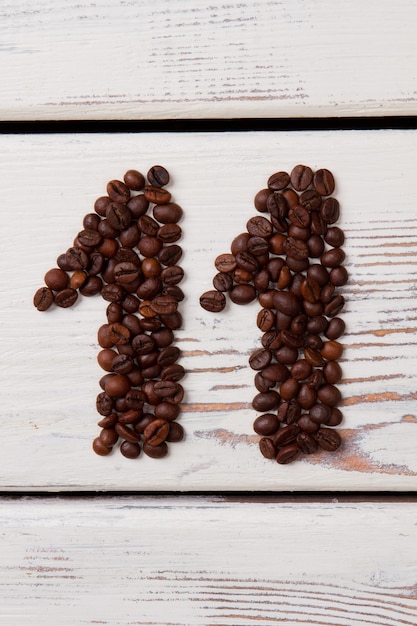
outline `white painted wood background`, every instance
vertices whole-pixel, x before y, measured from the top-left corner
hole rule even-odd
[[[415,31],[417,4],[412,0],[402,0],[394,5],[390,0],[315,1],[245,0],[223,2],[194,0],[154,0],[150,2],[111,0],[69,2],[65,0],[4,0],[0,4],[0,118],[4,120],[61,119],[140,119],[170,118],[344,116],[416,114],[417,45]]]
[[[417,131],[344,131],[322,132],[177,134],[43,135],[2,137],[0,163],[7,175],[3,182],[3,242],[0,252],[1,266],[8,269],[1,275],[2,344],[3,348],[1,420],[2,460],[1,485],[4,489],[217,490],[405,490],[417,488],[416,339],[416,263],[415,166],[417,150]],[[339,223],[346,233],[346,265],[351,279],[343,291],[346,297],[343,367],[344,378],[339,386],[343,396],[343,449],[335,454],[321,454],[285,467],[264,459],[257,449],[258,436],[251,430],[255,414],[250,405],[255,390],[247,356],[260,344],[261,333],[256,326],[257,303],[244,307],[229,305],[223,315],[213,315],[199,308],[199,295],[211,286],[215,256],[229,250],[230,243],[255,213],[253,197],[275,170],[288,169],[299,162],[331,168],[336,178],[342,217]],[[172,194],[185,210],[182,222],[185,278],[182,285],[187,297],[182,306],[184,326],[177,334],[187,375],[183,382],[186,392],[181,420],[187,434],[186,441],[170,446],[171,454],[161,462],[146,458],[129,461],[116,452],[104,458],[91,453],[91,442],[98,432],[95,403],[101,371],[97,363],[97,329],[105,320],[106,303],[100,298],[80,298],[75,308],[41,313],[33,309],[32,296],[59,254],[66,250],[81,227],[82,219],[105,189],[108,180],[119,177],[131,166],[146,170],[160,161],[173,173]]]
[[[157,624],[231,626],[274,623],[337,626],[395,626],[416,624],[416,502],[397,493],[416,491],[416,226],[415,195],[416,131],[237,133],[233,134],[0,135],[0,166],[2,185],[0,267],[0,338],[2,343],[0,409],[0,622],[12,626],[56,626]],[[70,2],[62,0],[0,1],[0,122],[48,120],[115,120],[416,115],[417,4],[413,0],[352,2],[262,0],[219,3],[182,0]],[[246,365],[248,355],[260,338],[254,323],[256,307],[229,307],[223,316],[213,316],[198,308],[198,294],[211,282],[214,255],[225,250],[253,213],[252,198],[271,172],[300,162],[334,169],[347,239],[346,250],[350,281],[346,288],[343,427],[344,447],[338,454],[283,467],[261,458],[252,429],[252,373]],[[101,298],[83,299],[74,309],[37,313],[30,303],[45,271],[67,247],[108,180],[135,166],[143,170],[160,160],[172,170],[174,198],[184,207],[185,325],[179,336],[187,373],[184,412],[181,420],[188,436],[162,461],[129,461],[117,454],[102,459],[90,453],[91,440],[97,431],[94,401],[98,385],[96,330],[105,315]],[[190,496],[100,496],[100,492],[129,491],[254,491],[254,497],[224,498]],[[329,498],[323,491],[363,491],[363,498]],[[292,491],[298,494],[290,499],[261,497],[263,491]],[[38,498],[33,491],[72,491],[74,496]],[[308,502],[298,491],[322,491]]]
[[[273,501],[208,498],[129,498],[5,501],[0,509],[0,546],[2,562],[0,570],[0,622],[20,626],[38,626],[41,622],[58,626],[81,626],[96,624],[112,626],[142,625],[179,626],[247,626],[252,623],[265,624],[348,626],[415,626],[417,619],[416,579],[416,502],[362,502],[336,499],[317,502],[287,500]]]

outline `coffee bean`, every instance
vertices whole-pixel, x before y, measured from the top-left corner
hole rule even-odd
[[[169,425],[167,421],[163,419],[155,419],[145,428],[144,433],[144,439],[147,445],[153,446],[157,446],[164,442],[168,435],[169,429]]]
[[[328,451],[335,451],[341,444],[341,439],[339,433],[335,430],[329,428],[325,428],[321,427],[316,436],[316,440],[321,448]]]
[[[339,218],[340,210],[339,202],[334,198],[327,198],[323,203],[320,208],[320,215],[323,220],[326,224],[332,224],[336,222]]]
[[[263,238],[268,238],[272,233],[273,228],[271,222],[267,218],[260,216],[256,216],[249,219],[246,225],[248,233],[252,236]]]
[[[34,295],[33,302],[34,306],[36,307],[38,311],[45,311],[50,308],[54,301],[54,297],[53,293],[51,289],[47,287],[40,287]]]
[[[148,185],[144,187],[143,192],[145,199],[152,203],[157,204],[168,204],[171,199],[171,193],[165,189],[152,185]]]
[[[318,447],[317,441],[312,435],[307,432],[302,432],[297,435],[296,444],[304,454],[312,454],[316,452]]]
[[[252,405],[255,411],[264,412],[268,412],[277,407],[279,403],[280,399],[279,395],[276,391],[270,390],[272,391],[262,392],[258,393],[252,400]]]
[[[226,303],[226,299],[223,293],[216,290],[204,292],[200,297],[200,305],[206,310],[212,312],[218,312],[222,311],[225,307]]]
[[[249,358],[249,363],[250,367],[254,370],[262,370],[266,368],[270,363],[272,359],[272,352],[269,350],[260,348],[253,352]]]
[[[298,297],[293,294],[294,293],[283,291],[279,291],[275,293],[273,300],[275,308],[286,315],[293,317],[299,314],[301,310],[301,303]]]
[[[251,285],[247,284],[240,284],[242,285],[237,285],[231,289],[229,294],[232,301],[237,304],[246,304],[252,302],[256,297],[256,292],[255,288]]]
[[[118,231],[121,231],[125,229],[130,225],[132,218],[132,214],[127,206],[119,202],[116,201],[111,203],[108,207],[106,211],[106,218],[111,226]]]
[[[290,177],[287,172],[283,171],[279,171],[271,175],[268,180],[267,183],[268,188],[274,191],[281,190],[285,188],[290,182]]]
[[[313,185],[316,191],[322,196],[327,196],[333,193],[335,188],[335,183],[334,178],[332,174],[329,170],[325,169],[320,169],[315,172],[313,180]]]
[[[337,317],[333,317],[330,321],[324,333],[327,338],[331,340],[335,340],[339,338],[345,331],[345,323],[342,319]]]
[[[296,166],[295,166],[291,172],[290,177],[291,183],[296,191],[303,191],[307,189],[311,183],[313,179],[313,173],[310,167],[301,164]]]
[[[132,190],[138,191],[142,190],[145,184],[145,178],[142,173],[133,169],[129,169],[124,175],[124,182],[127,187]]]
[[[112,180],[107,183],[106,191],[108,195],[113,201],[121,203],[126,203],[130,198],[130,191],[126,184],[121,181],[117,180]]]
[[[156,220],[164,224],[173,224],[179,221],[183,215],[183,211],[181,207],[175,203],[171,202],[167,204],[163,204],[155,205],[153,209],[153,214]]]
[[[78,298],[78,292],[74,289],[69,287],[60,291],[55,294],[54,301],[57,306],[64,308],[70,307],[74,305]]]
[[[258,416],[255,421],[253,427],[255,432],[260,435],[265,436],[270,435],[274,435],[280,427],[280,423],[276,415],[271,413],[265,413],[265,414]]]
[[[156,187],[162,187],[166,186],[169,182],[170,178],[169,173],[163,166],[159,165],[154,165],[148,170],[147,174],[147,178],[150,184]]]
[[[276,457],[277,463],[281,464],[285,464],[293,462],[300,454],[300,450],[296,445],[292,444],[284,447],[280,449]]]
[[[271,459],[275,458],[276,454],[276,449],[271,439],[267,437],[262,437],[259,441],[259,445],[260,451],[264,458]]]

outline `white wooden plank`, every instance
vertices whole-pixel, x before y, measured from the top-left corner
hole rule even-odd
[[[0,484],[3,489],[252,490],[378,490],[415,489],[417,468],[415,451],[417,370],[416,363],[416,270],[415,165],[417,133],[413,131],[344,132],[70,135],[2,136],[0,144],[0,165],[4,174],[2,189],[2,231],[0,291],[2,358],[0,362],[1,381],[0,426],[2,446]],[[336,455],[317,455],[285,467],[261,458],[252,426],[255,415],[250,405],[254,392],[253,373],[246,362],[251,351],[259,345],[260,333],[254,324],[258,306],[228,306],[223,315],[213,315],[199,308],[199,295],[211,285],[214,257],[229,249],[232,238],[244,229],[248,218],[255,214],[252,199],[273,171],[288,169],[300,162],[334,171],[347,241],[345,249],[350,280],[344,291],[346,298],[342,393],[344,418],[341,431],[345,446]],[[59,254],[68,248],[97,197],[103,194],[107,181],[134,167],[144,170],[160,161],[171,170],[173,198],[184,207],[183,238],[186,300],[183,305],[184,328],[177,333],[187,377],[183,380],[186,391],[181,421],[187,433],[186,441],[172,445],[170,455],[160,462],[145,457],[131,462],[117,452],[103,459],[91,453],[91,442],[98,432],[95,403],[101,371],[96,362],[96,330],[105,320],[105,303],[99,298],[82,298],[75,308],[38,313],[32,306],[32,295]]]
[[[259,623],[354,626],[413,626],[417,619],[415,543],[416,539],[416,503],[396,502],[389,503],[321,501],[311,502],[223,501],[219,499],[132,498],[100,499],[89,500],[4,500],[0,512],[0,619],[11,626],[79,626],[88,624],[131,625],[211,625],[234,626]]]
[[[415,35],[417,4],[412,0],[403,0],[394,7],[389,0],[315,1],[293,0],[290,4],[281,0],[231,1],[226,3],[155,0],[151,2],[127,2],[120,0],[69,3],[65,0],[39,0],[35,5],[27,0],[1,2],[0,13],[1,34],[0,57],[0,120],[64,119],[152,119],[176,118],[401,115],[412,115],[416,113],[417,45]]]

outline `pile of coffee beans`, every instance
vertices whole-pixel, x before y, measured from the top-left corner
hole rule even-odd
[[[88,296],[99,294],[108,303],[106,312],[107,320],[98,330],[98,342],[101,348],[97,362],[106,373],[100,380],[101,391],[96,400],[96,408],[101,417],[99,422],[100,432],[93,442],[93,450],[100,455],[108,455],[118,442],[123,457],[136,459],[142,451],[151,458],[162,458],[169,452],[167,443],[183,440],[184,429],[177,421],[184,392],[180,382],[186,372],[178,362],[180,351],[175,345],[174,331],[182,326],[182,317],[178,307],[184,296],[179,284],[183,277],[183,270],[178,264],[182,256],[182,250],[178,243],[183,232],[178,224],[184,211],[173,200],[166,186],[169,182],[169,173],[163,166],[155,165],[149,169],[146,177],[137,170],[127,170],[123,179],[107,182],[106,194],[95,200],[94,211],[84,217],[82,230],[76,236],[72,246],[57,258],[57,266],[46,272],[43,285],[34,295],[34,306],[40,311],[47,311],[53,304],[64,308],[74,305],[79,295]]]
[[[283,464],[292,462],[302,454],[312,454],[319,450],[334,451],[341,445],[340,434],[333,428],[342,422],[342,413],[337,407],[342,397],[337,385],[343,374],[338,361],[344,350],[339,340],[345,329],[344,321],[339,316],[346,302],[338,289],[347,283],[348,275],[344,265],[344,232],[336,224],[340,212],[339,201],[333,195],[335,183],[332,173],[326,169],[313,170],[302,164],[295,166],[290,173],[279,171],[270,176],[265,187],[255,195],[254,204],[258,213],[247,221],[246,230],[233,239],[229,252],[219,255],[215,260],[216,274],[213,279],[213,289],[201,294],[200,305],[209,312],[220,312],[225,308],[227,293],[233,303],[246,304],[257,300],[262,307],[257,316],[257,325],[262,333],[261,346],[250,355],[249,365],[256,372],[254,381],[257,392],[251,404],[260,415],[254,420],[254,430],[261,437],[259,444],[262,455]]]

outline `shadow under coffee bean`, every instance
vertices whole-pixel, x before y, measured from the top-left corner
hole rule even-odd
[[[332,195],[336,186],[333,175],[327,168],[315,171],[302,164],[295,166],[290,173],[279,171],[270,176],[265,187],[255,195],[254,204],[258,214],[248,220],[245,230],[232,240],[230,252],[219,254],[214,263],[217,272],[213,279],[213,288],[200,296],[200,304],[206,311],[219,312],[225,309],[228,295],[233,303],[244,304],[257,300],[262,307],[255,322],[262,333],[261,346],[249,356],[249,365],[256,372],[254,381],[257,392],[252,401],[253,408],[262,414],[254,420],[254,430],[261,437],[259,444],[261,455],[282,464],[290,463],[302,455],[311,455],[321,450],[332,452],[339,448],[342,439],[335,429],[342,421],[342,412],[337,408],[342,396],[336,385],[342,379],[342,371],[338,362],[343,352],[343,346],[338,340],[344,334],[345,324],[339,316],[346,302],[338,289],[347,283],[348,275],[344,265],[344,233],[336,224],[340,214],[339,201]]]
[[[90,296],[100,293],[107,303],[106,321],[98,330],[98,342],[101,348],[97,358],[99,365],[107,373],[99,380],[102,391],[96,397],[96,408],[101,417],[98,423],[100,430],[92,445],[94,451],[101,456],[109,455],[118,442],[121,454],[130,459],[136,459],[142,451],[151,458],[162,458],[169,452],[168,443],[182,441],[185,430],[177,421],[185,391],[179,382],[186,373],[179,362],[180,351],[175,345],[174,331],[182,326],[182,317],[179,308],[184,295],[179,285],[185,273],[178,264],[182,256],[182,249],[176,242],[180,240],[182,231],[178,223],[182,219],[183,209],[171,200],[171,194],[165,187],[171,178],[164,166],[156,165],[149,169],[146,177],[136,170],[127,170],[123,180],[110,180],[106,186],[107,195],[97,198],[93,212],[83,218],[83,228],[76,236],[72,246],[57,258],[57,266],[47,271],[44,277],[45,285],[36,291],[33,302],[38,311],[45,311],[54,305],[65,308],[74,305],[79,295]]]

